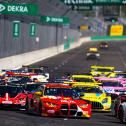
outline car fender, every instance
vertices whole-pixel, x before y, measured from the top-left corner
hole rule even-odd
[[[123,109],[124,115],[126,118],[126,102],[123,102],[121,105]]]

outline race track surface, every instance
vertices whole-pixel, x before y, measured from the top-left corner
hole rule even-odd
[[[86,58],[86,52],[89,47],[98,47],[99,42],[90,42],[84,44],[80,47],[70,51],[63,54],[58,55],[43,61],[36,63],[36,65],[43,66],[48,66],[46,69],[50,74],[52,78],[57,76],[62,76],[67,73],[72,73],[70,74],[78,73],[76,74],[82,73],[89,72],[91,64],[92,65],[94,65],[115,66],[117,70],[126,70],[126,42],[109,42],[109,49],[107,50],[101,50],[101,59],[100,61],[94,60],[87,61]],[[0,110],[0,126],[49,126],[123,126],[126,124],[120,124],[119,120],[114,117],[112,113],[97,113],[93,113],[92,118],[88,120],[89,119],[77,119],[61,118],[41,117],[33,115],[29,115],[24,111],[18,111]]]

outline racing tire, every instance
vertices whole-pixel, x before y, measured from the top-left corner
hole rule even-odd
[[[118,116],[121,124],[125,123],[123,121],[124,114],[123,109],[121,106],[119,109]]]
[[[39,105],[38,112],[39,116],[42,116],[42,102],[40,100]]]
[[[26,109],[26,113],[28,114],[32,114],[31,110],[30,109],[30,104],[27,97],[26,102],[26,107],[25,105]]]
[[[28,99],[29,98],[26,98],[26,101],[25,108],[27,112],[29,108]]]

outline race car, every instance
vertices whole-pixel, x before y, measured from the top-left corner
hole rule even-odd
[[[91,66],[91,71],[89,72],[93,75],[91,76],[106,76],[112,72],[113,72],[115,68],[112,66]]]
[[[97,48],[93,47],[95,48],[89,48],[89,49],[86,54],[86,58],[87,60],[94,59],[100,60],[100,54]]]
[[[36,79],[40,82],[48,82],[49,77],[49,73],[45,72],[44,68],[43,67],[31,66],[23,66],[21,70],[8,70],[6,71],[6,75],[11,76],[29,76],[32,81],[34,81],[34,79]]]
[[[108,49],[109,46],[107,42],[100,42],[99,47],[101,49]]]
[[[49,76],[49,72],[48,74],[45,70],[45,67],[43,66],[26,66],[24,65],[21,67],[25,69],[23,70],[27,73],[33,73],[35,74],[31,76],[32,81],[33,80],[36,79],[40,82],[48,82]]]
[[[126,72],[118,71],[115,72],[115,71],[111,73],[107,76],[109,78],[118,79],[122,82],[120,83],[124,85],[125,87],[126,85]]]
[[[71,83],[71,85],[76,83],[77,85],[77,83],[79,84],[88,85],[92,85],[90,86],[95,85],[100,85],[101,83],[96,82],[94,78],[92,76],[88,75],[72,75],[70,79],[72,80],[72,82],[68,82],[70,85]],[[66,81],[66,83],[67,83],[67,82]]]
[[[26,99],[26,95],[22,87],[20,86],[5,85],[0,85],[0,107],[3,108],[8,108],[21,109],[25,109]]]
[[[121,123],[126,123],[126,91],[123,91],[117,98],[114,103],[114,114],[118,119],[119,117],[119,119]]]
[[[100,89],[98,86],[85,86],[81,84],[76,84],[72,85],[73,89],[75,89],[80,93],[84,95],[81,97],[82,99],[90,101],[90,102],[92,105],[92,110],[95,111],[103,111],[110,112],[111,110],[111,97],[109,96],[101,90]]]
[[[121,81],[117,79],[110,79],[112,78],[108,79],[109,78],[105,79],[100,79],[99,81],[101,84],[101,89],[105,92],[111,95],[112,100],[116,100],[114,99],[117,98],[120,93],[125,90],[126,92],[126,87],[123,86],[123,84],[121,84]]]
[[[91,104],[81,99],[80,100],[80,95],[74,90],[69,86],[62,84],[44,84],[46,85],[41,85],[36,92],[29,94],[26,101],[27,111],[29,113],[40,114],[38,115],[45,116],[53,116],[70,117],[79,117],[90,118],[91,116]]]

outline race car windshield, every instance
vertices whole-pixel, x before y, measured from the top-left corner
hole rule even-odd
[[[107,43],[103,42],[99,44],[103,45],[107,45]]]
[[[89,51],[86,53],[92,53],[96,54],[100,52],[96,51]]]
[[[102,92],[99,88],[93,87],[77,87],[75,88],[77,92],[88,93],[102,93]]]
[[[62,96],[67,97],[78,98],[79,96],[79,95],[74,89],[66,88],[46,88],[44,94],[44,95],[49,96]]]
[[[58,83],[69,82],[71,81],[68,79],[56,79],[52,82]]]
[[[23,77],[18,76],[14,77],[10,77],[8,80],[8,82],[10,82],[15,83],[13,82],[22,83],[31,82],[30,78],[28,77]]]
[[[0,97],[4,97],[7,92],[11,98],[12,98],[16,97],[18,93],[22,93],[23,91],[23,89],[19,87],[5,86],[0,86]]]
[[[126,78],[126,74],[116,74],[115,77],[118,78]]]
[[[118,82],[102,82],[102,86],[108,86],[111,87],[109,86],[114,87],[123,87],[123,85]]]
[[[24,86],[24,90],[30,92],[34,91],[42,84],[27,84]]]
[[[106,72],[112,72],[112,70],[108,69],[103,69],[97,68],[99,69],[94,69],[95,71]]]
[[[74,78],[73,80],[77,82],[93,82],[95,81],[89,78]]]

